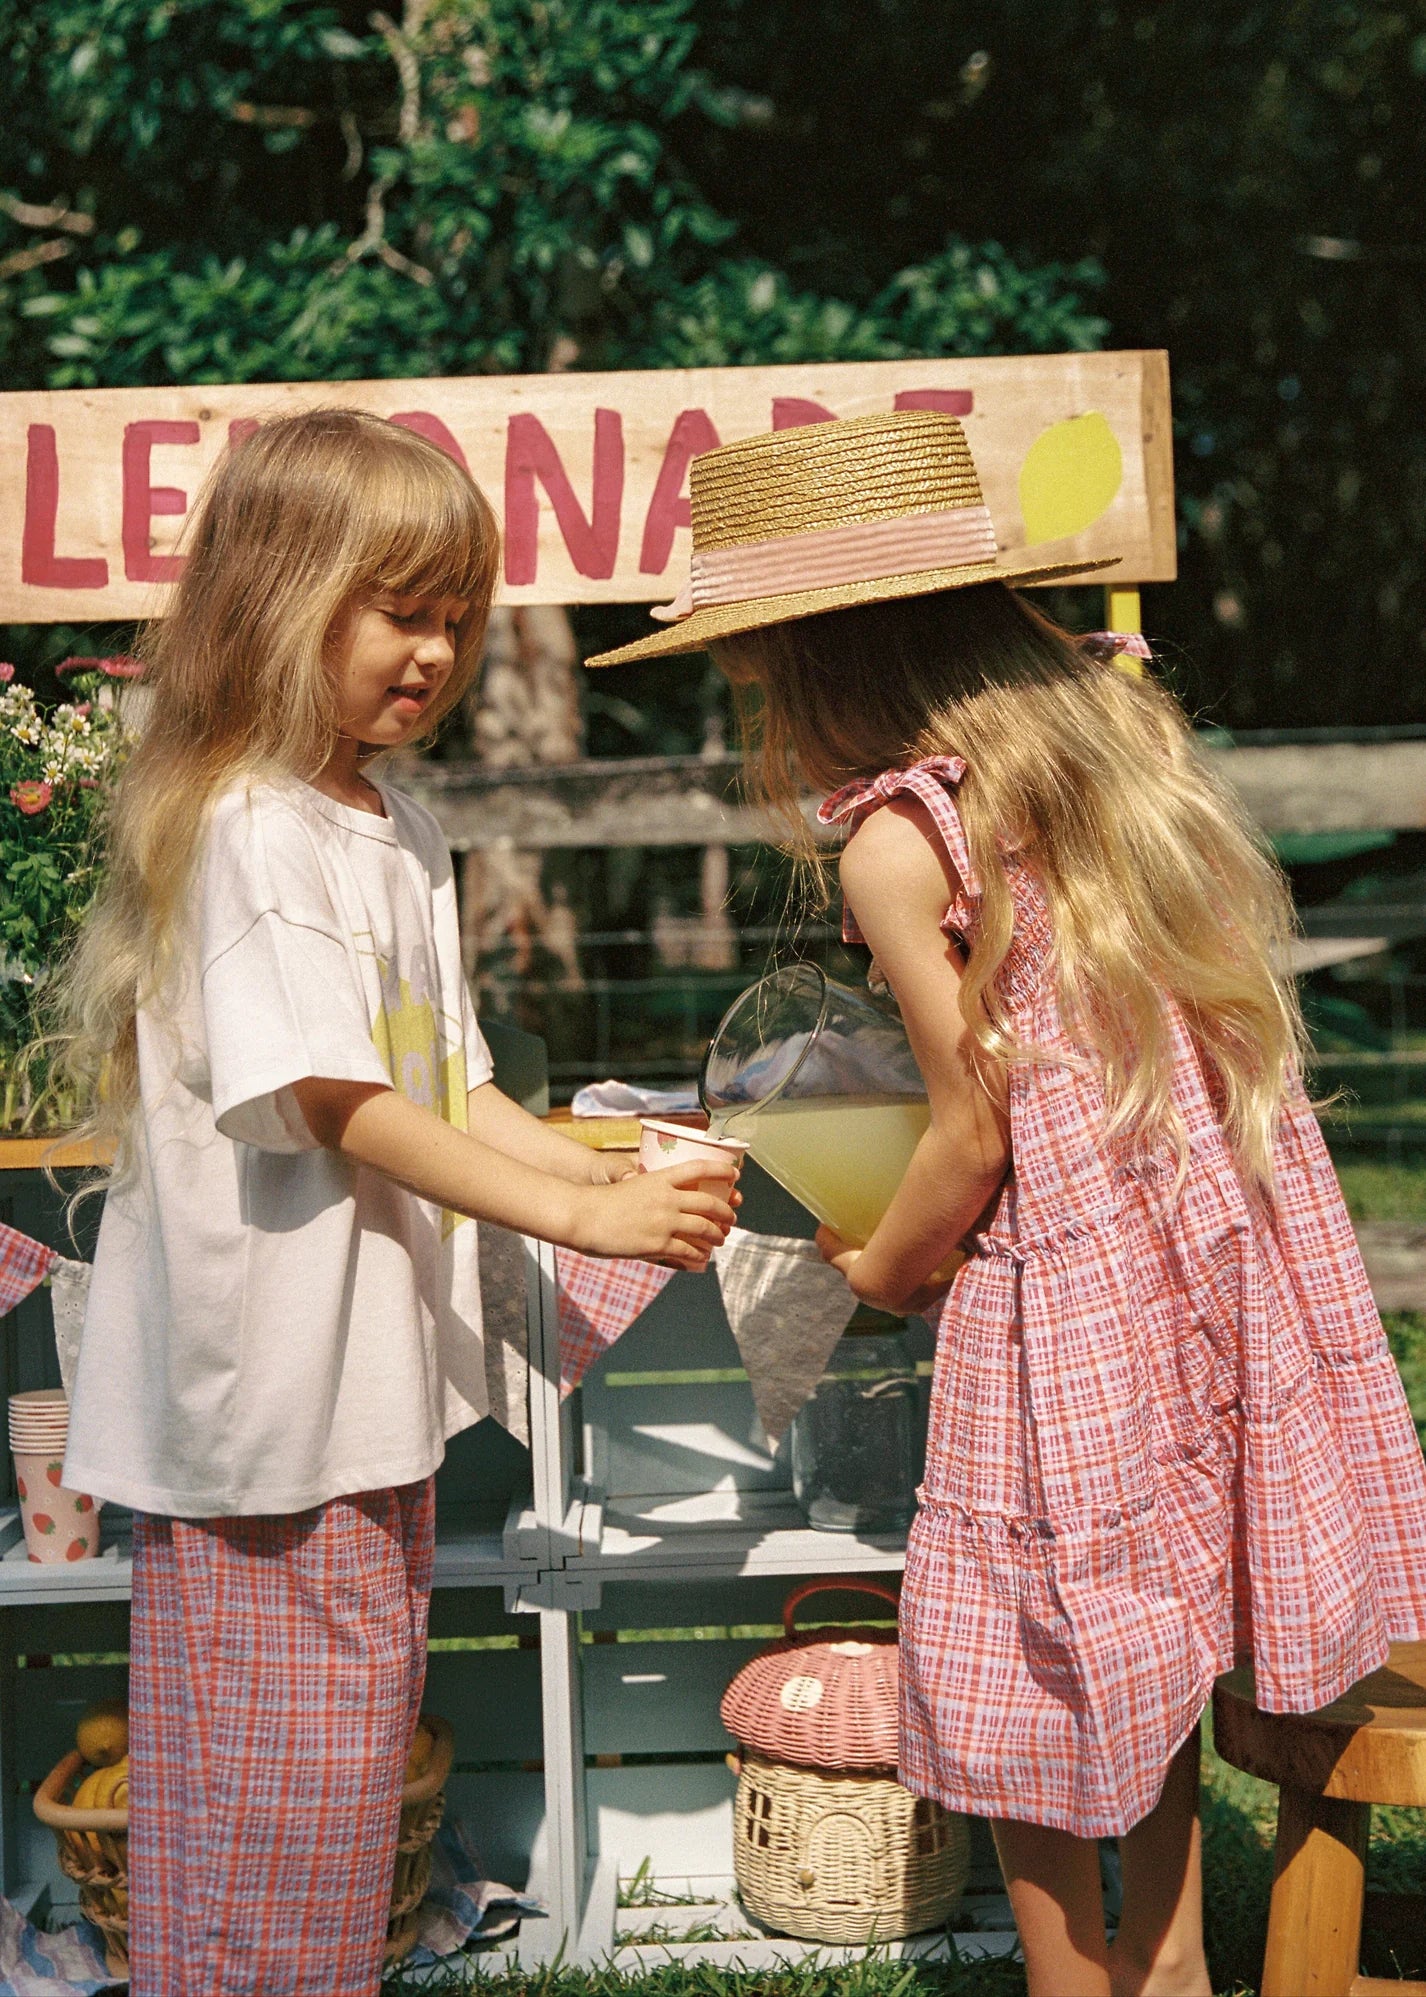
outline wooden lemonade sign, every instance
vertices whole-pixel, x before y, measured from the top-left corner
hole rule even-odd
[[[326,404],[356,405],[422,432],[466,464],[502,513],[505,545],[502,599],[514,603],[622,602],[671,598],[688,572],[688,461],[700,451],[770,429],[903,407],[943,408],[964,421],[1002,551],[1032,548],[1049,563],[1118,553],[1123,561],[1104,578],[1116,585],[1173,579],[1175,556],[1167,357],[1155,351],[589,374],[18,393],[0,395],[0,622],[119,620],[158,611],[183,559],[174,551],[195,492],[218,453],[268,415]]]

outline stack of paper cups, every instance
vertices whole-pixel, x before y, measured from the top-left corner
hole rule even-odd
[[[98,1510],[92,1497],[65,1489],[61,1480],[68,1423],[68,1406],[62,1389],[18,1393],[9,1398],[9,1433],[29,1561],[50,1564],[96,1557],[99,1546]]]

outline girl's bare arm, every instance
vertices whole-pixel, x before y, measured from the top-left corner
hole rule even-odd
[[[882,973],[896,998],[931,1101],[931,1121],[891,1206],[862,1253],[845,1249],[832,1255],[858,1295],[875,1304],[903,1310],[985,1210],[1003,1179],[1010,1159],[1009,1123],[1004,1100],[993,1100],[970,1065],[967,1034],[959,1002],[964,963],[939,928],[946,908],[961,886],[923,805],[897,799],[865,820],[844,850],[841,866],[843,888]]]
[[[733,1210],[725,1199],[697,1191],[697,1181],[726,1176],[730,1193],[734,1171],[702,1164],[627,1176],[615,1184],[572,1183],[461,1131],[387,1086],[307,1077],[292,1088],[315,1141],[389,1177],[430,1203],[590,1253],[655,1258],[678,1267],[699,1269],[733,1224]]]
[[[506,1096],[489,1081],[470,1091],[468,1098],[468,1126],[471,1134],[500,1152],[574,1184],[608,1185],[638,1170],[633,1153],[600,1152],[550,1127]]]

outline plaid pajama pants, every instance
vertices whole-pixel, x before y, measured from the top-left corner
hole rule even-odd
[[[186,1520],[151,1516],[135,1517],[131,1676],[131,1997],[374,1997],[380,1983],[404,1765],[423,1690],[434,1531],[433,1482],[346,1496],[297,1515]]]

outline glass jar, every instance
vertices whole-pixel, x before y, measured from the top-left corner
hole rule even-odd
[[[860,1306],[833,1352],[815,1392],[794,1418],[790,1434],[794,1494],[810,1526],[819,1530],[893,1535],[907,1530],[915,1510],[919,1401],[915,1365],[906,1321]]]

